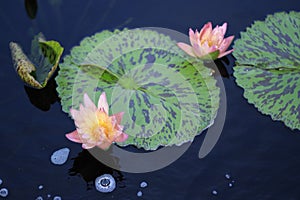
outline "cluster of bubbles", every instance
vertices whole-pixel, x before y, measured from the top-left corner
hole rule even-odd
[[[50,159],[52,164],[57,165],[62,165],[67,161],[70,151],[70,149],[68,148],[63,148],[58,150],[57,150],[53,152]],[[62,197],[61,197],[57,195],[52,198],[54,200],[62,200]],[[43,200],[44,198],[42,196],[38,196],[35,200]],[[40,190],[41,190],[45,187],[43,185],[39,185],[38,188]],[[51,197],[51,195],[49,193],[47,196],[47,199],[50,199]]]
[[[8,189],[6,188],[1,188],[0,191],[0,196],[4,198],[8,196]],[[0,181],[0,186],[1,186],[3,182],[1,178]]]
[[[140,188],[146,188],[148,185],[148,183],[144,181],[140,183]],[[137,196],[140,197],[144,194],[143,193],[140,189],[137,193]]]
[[[224,175],[225,179],[229,181],[228,186],[230,188],[232,188],[234,186],[235,180],[232,180],[231,175],[227,173]],[[213,189],[211,193],[213,194],[211,195],[216,195],[214,196],[218,195],[218,191],[214,189],[214,191]]]
[[[113,176],[109,174],[103,174],[95,179],[95,187],[97,191],[104,193],[108,193],[113,191],[116,187],[116,182]],[[148,183],[144,181],[143,180],[140,184],[140,188],[146,188],[148,185]],[[140,189],[137,193],[137,196],[140,197],[144,194],[143,193]]]
[[[56,195],[57,196],[55,196],[51,199],[56,200],[62,200],[62,198],[61,197]],[[42,196],[38,196],[35,200],[43,200],[44,198]],[[41,190],[45,187],[43,185],[39,185],[38,188],[40,190]],[[51,197],[51,196],[49,193],[47,196],[47,199],[50,199]]]

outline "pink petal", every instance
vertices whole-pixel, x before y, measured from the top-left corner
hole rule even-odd
[[[124,112],[119,112],[121,113],[118,113],[111,116],[115,116],[115,117],[117,124],[120,124],[122,120],[123,114],[124,116]]]
[[[202,47],[205,47],[203,46],[195,45],[193,49],[194,52],[197,57],[201,57],[207,54],[208,53],[210,53],[204,49],[207,49]]]
[[[127,140],[128,139],[128,135],[124,133],[122,133],[117,137],[115,138],[115,142],[123,142]]]
[[[194,47],[194,45],[198,44],[200,41],[199,34],[197,30],[194,32],[190,27],[189,32],[189,36],[190,42],[192,47]]]
[[[110,114],[108,112],[108,105],[105,92],[103,92],[100,96],[98,102],[98,109],[103,109],[106,114]]]
[[[193,57],[197,57],[196,56],[194,53],[192,46],[188,45],[184,43],[179,42],[178,44],[177,42],[177,46],[187,53],[189,55]]]
[[[218,58],[220,58],[229,54],[233,52],[235,50],[233,49],[230,50],[219,54]]]
[[[226,32],[227,27],[227,23],[224,23],[221,27],[217,26],[213,29],[210,40],[213,44],[217,45],[221,45],[222,41],[224,40],[224,36]]]
[[[206,40],[210,37],[212,30],[212,24],[213,23],[209,22],[207,23],[203,26],[203,27],[200,32],[199,37],[201,41]]]
[[[227,23],[226,22],[220,27],[218,27],[219,31],[218,32],[222,33],[223,38],[225,34],[227,29]]]
[[[93,144],[82,144],[82,148],[85,149],[90,149],[96,146]]]
[[[71,108],[70,111],[70,113],[71,115],[74,120],[78,118],[80,116],[79,111],[76,110]]]
[[[207,41],[205,42],[201,45],[202,46],[196,45],[194,46],[193,50],[196,56],[199,57],[199,58],[204,56],[210,53],[210,48]]]
[[[70,133],[65,135],[68,139],[74,142],[78,143],[82,143],[82,142],[78,134],[77,130],[74,131]]]
[[[225,52],[227,50],[234,38],[234,36],[230,36],[226,38],[222,41],[222,42],[219,49],[221,53]]]
[[[87,94],[86,92],[84,95],[84,103],[85,107],[90,109],[94,111],[97,110],[97,109],[95,105],[92,100],[91,100]]]

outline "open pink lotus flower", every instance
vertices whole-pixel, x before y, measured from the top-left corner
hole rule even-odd
[[[73,142],[82,143],[82,148],[87,149],[92,148],[96,146],[104,150],[108,149],[113,142],[124,142],[128,137],[128,135],[122,132],[123,127],[120,123],[122,119],[123,112],[118,113],[111,116],[108,115],[108,105],[105,92],[101,94],[98,103],[98,109],[96,106],[91,100],[85,92],[84,97],[84,107],[81,103],[79,110],[71,109],[70,112],[74,120],[76,126],[76,130],[66,135],[67,138]]]
[[[191,28],[189,31],[189,35],[191,46],[187,44],[180,42],[176,44],[184,51],[191,56],[196,57],[203,58],[203,57],[208,55],[209,53],[212,57],[212,59],[220,58],[232,52],[233,50],[226,51],[233,40],[235,36],[231,36],[224,39],[224,36],[226,32],[227,27],[227,23],[225,23],[221,26],[216,26],[213,30],[212,28],[212,24],[213,23],[209,22],[208,23],[204,25],[200,32],[200,34],[196,29],[195,33]],[[216,53],[215,55],[213,54]]]

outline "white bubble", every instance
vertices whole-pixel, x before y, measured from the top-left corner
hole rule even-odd
[[[39,190],[43,189],[43,185],[39,185],[38,188]]]
[[[53,164],[60,165],[64,164],[67,161],[69,154],[70,151],[69,148],[63,148],[61,149],[60,149],[54,152],[51,156],[51,161]]]
[[[228,179],[232,178],[231,177],[229,174],[225,174],[225,178]]]
[[[53,200],[60,200],[63,199],[59,196],[55,196],[54,195]]]
[[[213,190],[212,193],[213,195],[217,195],[219,193],[215,190]]]
[[[233,187],[233,183],[229,183],[228,185],[229,187]]]
[[[142,191],[138,191],[137,194],[138,197],[141,197],[143,195]]]
[[[50,198],[52,196],[49,194],[47,194],[47,197]]]
[[[105,193],[111,192],[115,189],[116,185],[115,179],[109,174],[104,174],[96,178],[95,182],[95,186],[98,191]]]
[[[0,179],[0,186],[3,182],[2,179]]]
[[[39,196],[34,200],[43,200],[43,197]]]
[[[147,182],[144,181],[140,183],[140,187],[143,188],[147,187],[148,186]]]
[[[8,195],[8,190],[9,189],[4,188],[0,189],[0,196],[3,197],[7,197]]]

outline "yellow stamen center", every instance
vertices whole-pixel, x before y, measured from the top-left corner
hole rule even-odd
[[[97,126],[98,130],[100,128],[106,136],[108,139],[112,140],[114,136],[116,131],[111,119],[105,112],[101,111],[97,112],[98,125]]]

